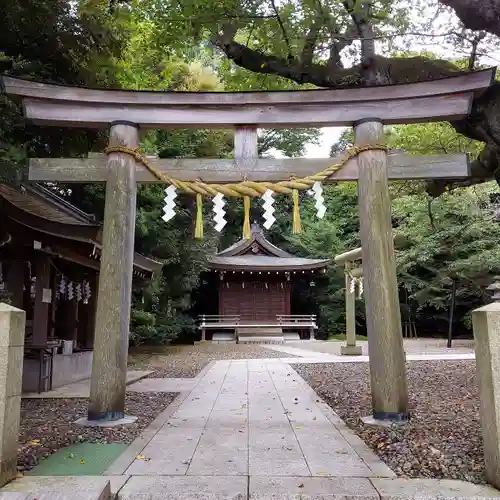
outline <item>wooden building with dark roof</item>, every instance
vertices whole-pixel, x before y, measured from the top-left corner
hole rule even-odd
[[[312,259],[296,257],[277,247],[267,240],[261,228],[254,223],[250,238],[241,240],[208,259],[208,268],[219,275],[218,284],[218,315],[203,315],[200,319],[200,328],[202,332],[202,340],[206,339],[206,333],[210,334],[213,341],[260,342],[264,341],[280,343],[286,340],[297,340],[301,338],[313,339],[316,327],[316,317],[312,315],[297,315],[291,308],[291,299],[292,289],[298,278],[307,275],[312,279],[316,273],[325,273],[329,259]]]
[[[50,190],[38,185],[29,184],[17,186],[0,184],[0,293],[14,306],[26,311],[26,329],[23,392],[41,392],[89,377],[91,372],[95,314],[102,243],[102,228],[94,217],[80,210]],[[139,280],[148,280],[161,270],[162,264],[135,253],[134,260],[134,279]]]

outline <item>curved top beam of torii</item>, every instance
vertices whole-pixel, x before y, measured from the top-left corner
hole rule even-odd
[[[461,119],[469,113],[474,95],[478,95],[490,86],[494,78],[496,67],[485,70],[432,81],[408,84],[335,90],[329,89],[263,92],[171,92],[155,91],[103,90],[63,86],[31,81],[0,75],[1,90],[9,96],[22,98],[26,118],[38,124],[83,127],[104,127],[115,121],[128,121],[147,128],[188,127],[228,127],[250,125],[260,127],[349,126],[358,121],[368,118],[375,118],[387,124],[424,122],[428,121]]]

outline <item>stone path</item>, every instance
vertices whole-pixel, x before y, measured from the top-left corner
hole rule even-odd
[[[292,342],[282,345],[272,344],[266,345],[266,348],[296,356],[298,358],[281,358],[281,361],[287,363],[317,363],[336,362],[340,363],[359,362],[369,362],[368,349],[367,342],[357,342],[363,349],[363,355],[359,356],[344,356],[340,354],[340,350],[341,342],[309,341],[311,342]],[[460,360],[475,359],[474,349],[466,347],[448,349],[445,347],[431,346],[424,344],[419,347],[417,343],[408,344],[405,340],[406,359],[409,361],[430,360]]]
[[[365,460],[358,454],[335,425],[334,414],[328,415],[314,392],[294,370],[279,361],[246,361],[218,362],[211,368],[169,420],[141,452],[147,460],[135,460],[125,473],[133,475],[180,475],[197,476],[201,475],[234,476],[242,475],[327,476],[346,476],[367,477],[379,475],[390,477],[394,475],[367,449],[362,450]],[[370,469],[370,461],[375,463],[376,471]],[[353,436],[342,426],[349,438]]]
[[[163,426],[158,431],[123,472],[131,476],[120,492],[120,499],[137,498],[138,491],[151,492],[158,491],[158,495],[146,498],[161,498],[162,491],[177,488],[200,491],[225,492],[229,495],[219,498],[239,498],[233,495],[241,494],[241,498],[247,498],[248,477],[255,478],[255,488],[266,490],[272,484],[278,485],[273,478],[283,478],[286,483],[294,478],[315,478],[324,482],[325,477],[353,478],[353,487],[363,477],[394,477],[393,472],[350,431],[294,370],[277,359],[257,360],[220,361],[214,364]]]
[[[63,386],[54,390],[41,393],[23,393],[22,398],[30,399],[75,398],[88,398],[90,394],[90,378],[84,380]],[[152,371],[129,370],[127,373],[127,385],[132,384],[146,377],[152,373]]]
[[[147,439],[138,440],[140,447],[132,445],[128,458],[121,456],[122,468],[106,473],[121,474],[127,479],[119,492],[119,499],[181,499],[187,498],[251,500],[326,499],[359,496],[376,499],[383,495],[405,498],[405,480],[396,479],[394,474],[344,423],[316,394],[294,370],[279,358],[259,360],[218,361],[211,366],[178,406],[166,410],[168,414]],[[497,497],[496,490],[463,484],[477,497]],[[436,489],[437,482],[421,483],[418,487],[411,480],[407,487],[414,492],[424,489]],[[145,390],[163,383],[160,379],[150,379],[133,384]],[[455,497],[462,483],[452,482],[451,491]],[[447,487],[440,490],[446,496]]]
[[[411,480],[398,478],[344,423],[331,409],[283,359],[271,359],[219,361],[209,365],[196,379],[145,379],[130,386],[130,390],[144,391],[177,389],[182,391],[176,399],[102,476],[79,478],[25,477],[2,488],[0,499],[69,498],[66,492],[70,490],[73,500],[110,500],[109,491],[120,500],[182,500],[186,499],[213,500],[338,500],[359,498],[365,500],[408,500],[418,498],[500,498],[500,492],[492,488],[457,481]],[[315,356],[316,362],[324,362],[324,356]],[[82,482],[82,488],[74,488],[78,481]]]

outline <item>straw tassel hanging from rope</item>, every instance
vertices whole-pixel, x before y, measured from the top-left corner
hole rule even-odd
[[[250,239],[251,237],[250,213],[251,207],[251,201],[249,196],[244,196],[243,200],[244,202],[244,213],[243,234],[243,238],[246,239]]]
[[[293,189],[292,194],[293,203],[292,228],[292,234],[298,234],[302,232],[302,227],[300,213],[300,206],[299,193],[297,189]]]
[[[197,209],[195,229],[195,239],[203,239],[203,231],[204,227],[203,222],[203,199],[201,194],[196,194],[196,209]]]

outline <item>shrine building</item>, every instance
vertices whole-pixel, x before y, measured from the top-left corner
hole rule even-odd
[[[11,305],[26,311],[25,347],[23,365],[23,393],[43,392],[91,377],[95,323],[102,244],[102,227],[93,216],[85,213],[41,185],[31,184],[16,186],[0,184],[0,299],[9,301]],[[133,267],[134,287],[139,288],[161,270],[162,264],[135,253]]]
[[[243,343],[258,342],[281,343],[287,340],[314,339],[314,333],[317,328],[316,316],[312,314],[294,314],[291,297],[293,288],[299,279],[306,275],[312,284],[315,275],[325,273],[329,260],[300,258],[296,257],[274,245],[266,239],[261,228],[254,223],[250,239],[242,239],[226,249],[209,258],[208,265],[211,272],[218,274],[218,315],[200,315],[199,320],[202,341],[210,339],[214,342],[236,342]]]

